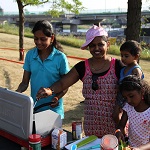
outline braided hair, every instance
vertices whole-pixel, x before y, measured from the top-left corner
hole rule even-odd
[[[126,77],[125,77],[121,82],[119,86],[119,89],[121,93],[124,91],[131,91],[135,90],[139,92],[141,92],[142,90],[143,94],[144,100],[146,104],[148,104],[150,107],[150,87],[146,81],[141,79],[138,77],[134,75],[130,75]]]

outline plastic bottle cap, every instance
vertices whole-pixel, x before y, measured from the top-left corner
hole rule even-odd
[[[29,137],[29,141],[32,142],[37,142],[41,141],[41,135],[37,134],[31,134]]]
[[[77,150],[77,146],[78,145],[74,144],[71,146],[71,150]]]

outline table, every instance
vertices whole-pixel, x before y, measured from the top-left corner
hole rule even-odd
[[[18,144],[13,142],[12,141],[1,136],[0,137],[0,150],[21,150],[21,145]],[[72,133],[68,131],[64,130],[65,131],[67,132],[67,141],[69,144],[71,140],[72,142]],[[42,150],[52,150],[51,146],[49,145],[50,146],[42,147]]]

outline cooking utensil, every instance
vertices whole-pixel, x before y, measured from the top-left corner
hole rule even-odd
[[[42,104],[36,107],[34,107],[34,112],[35,112],[39,109],[45,106],[51,105],[52,104],[56,102],[48,102],[43,104]],[[36,101],[35,104],[37,101],[36,99]]]
[[[33,123],[32,130],[32,134],[36,134],[36,128],[35,115],[35,107],[38,101],[37,98],[36,100],[33,107]]]
[[[98,137],[94,135],[92,135],[87,138],[83,140],[76,144],[77,146],[77,148],[79,148],[94,141],[97,139],[98,139]]]

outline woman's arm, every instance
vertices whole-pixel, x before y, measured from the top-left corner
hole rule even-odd
[[[63,90],[62,92],[56,94],[54,98],[53,96],[52,102],[53,103],[49,105],[54,108],[55,107],[59,105],[59,99],[61,98],[67,93],[68,89],[65,89],[67,90]]]
[[[64,90],[68,88],[79,80],[79,75],[76,69],[75,68],[74,66],[71,70],[58,81],[54,83],[51,87],[46,88],[42,88],[42,86],[37,93],[37,99],[39,99],[47,97],[53,94],[53,93],[55,94],[59,93]]]
[[[25,91],[26,91],[26,90],[28,87],[31,73],[24,70],[22,81],[19,85],[16,91],[21,93]]]
[[[59,105],[59,99],[61,98],[67,93],[68,89],[68,87],[65,91],[64,89],[63,91],[56,94],[54,98],[53,96],[52,102],[53,102],[50,106],[54,108],[55,107]],[[63,74],[62,78],[64,76]]]

